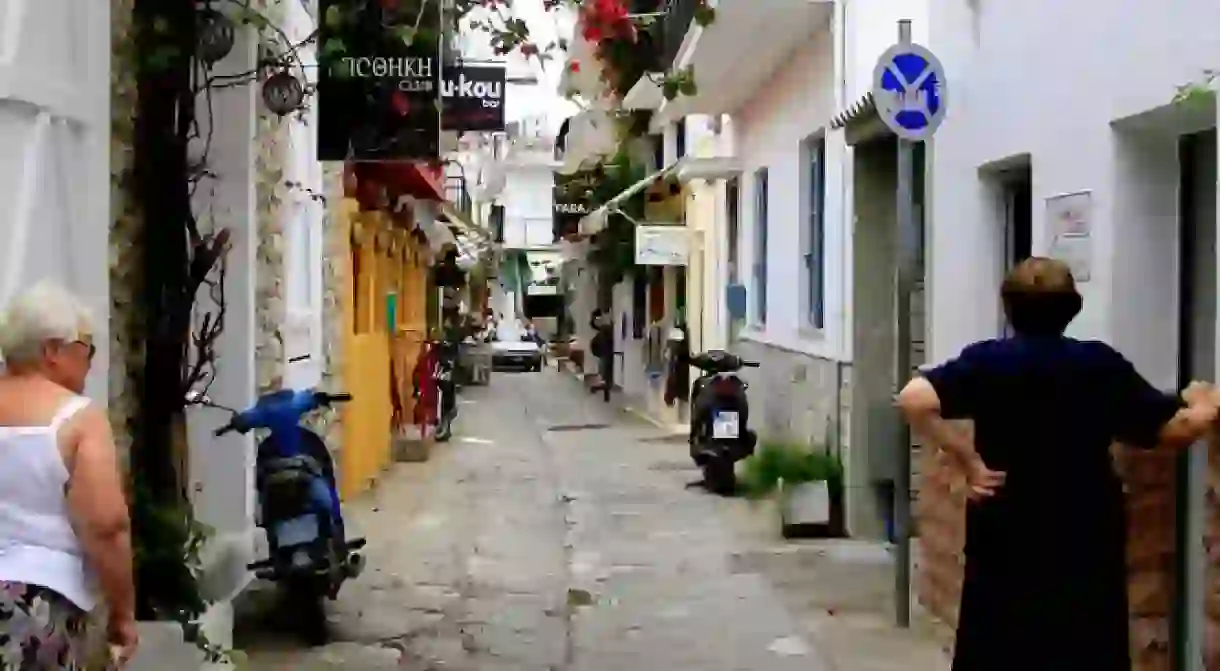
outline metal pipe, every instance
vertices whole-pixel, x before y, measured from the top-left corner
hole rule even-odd
[[[912,372],[911,351],[912,336],[910,303],[915,277],[918,249],[920,242],[915,219],[913,191],[914,173],[914,141],[898,138],[897,218],[900,252],[897,283],[897,385],[900,390],[909,381]],[[895,604],[897,625],[902,628],[910,627],[911,547],[911,438],[909,425],[899,420],[898,441],[898,472],[895,478],[893,515],[896,539],[895,556]],[[899,44],[908,45],[912,42],[911,20],[899,20]]]

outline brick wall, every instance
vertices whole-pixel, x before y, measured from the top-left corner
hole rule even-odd
[[[1116,449],[1116,464],[1127,486],[1130,529],[1128,551],[1130,610],[1134,670],[1139,671],[1169,671],[1169,637],[1174,555],[1174,455],[1169,452],[1148,452]],[[919,457],[923,483],[915,511],[919,525],[920,563],[916,569],[916,588],[919,600],[930,613],[952,626],[956,626],[962,579],[964,532],[964,482],[948,464],[941,450],[925,449]],[[1207,669],[1220,669],[1216,630],[1220,620],[1220,592],[1213,588],[1208,594],[1209,634]],[[1208,540],[1208,549],[1220,546],[1220,518],[1212,518]],[[1220,489],[1220,472],[1213,463],[1213,475],[1209,484],[1209,504],[1216,506],[1216,489]],[[1216,577],[1208,576],[1212,584],[1220,585]]]

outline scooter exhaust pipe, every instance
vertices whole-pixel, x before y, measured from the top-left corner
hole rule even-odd
[[[357,552],[353,552],[348,555],[345,568],[346,572],[348,578],[355,578],[359,576],[364,569],[366,562],[362,554]]]

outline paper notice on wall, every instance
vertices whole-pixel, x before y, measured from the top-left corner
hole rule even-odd
[[[1091,230],[1093,214],[1092,192],[1085,191],[1046,198],[1046,215],[1048,227],[1052,237],[1049,255],[1068,264],[1076,281],[1082,283],[1091,280],[1092,252]]]

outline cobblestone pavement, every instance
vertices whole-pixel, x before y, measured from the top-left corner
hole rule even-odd
[[[255,591],[239,611],[237,642],[254,670],[387,669],[482,671],[745,671],[942,671],[948,668],[938,645],[914,634],[897,634],[884,625],[883,603],[889,584],[885,551],[853,543],[785,545],[764,521],[772,517],[741,501],[716,499],[682,485],[698,476],[685,459],[685,446],[657,439],[658,430],[623,417],[584,392],[575,381],[550,371],[538,374],[498,374],[490,387],[465,390],[455,440],[434,450],[429,463],[396,465],[370,495],[347,506],[351,523],[368,537],[368,569],[330,605],[334,643],[307,651],[275,629],[270,591]]]

